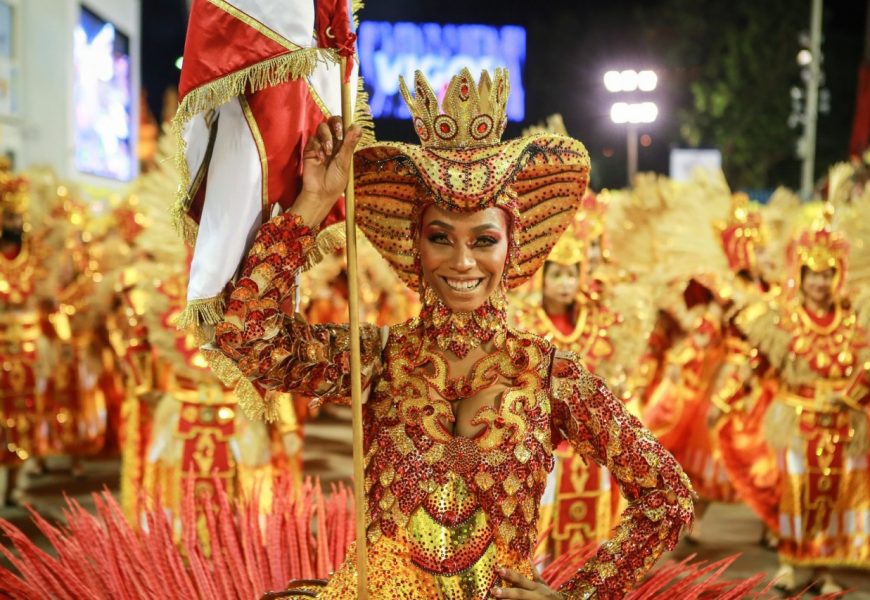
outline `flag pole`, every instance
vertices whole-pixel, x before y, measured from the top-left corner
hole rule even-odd
[[[359,310],[358,269],[356,233],[353,160],[348,168],[348,180],[345,192],[347,272],[348,274],[351,384],[353,445],[354,489],[356,528],[357,597],[362,600],[368,600],[367,585],[368,564],[366,546],[366,525],[365,520],[366,510],[364,462],[360,335]],[[341,90],[342,118],[345,131],[353,124],[354,112],[351,105],[351,95],[350,82],[346,80],[347,62],[353,58],[344,56],[341,61]]]

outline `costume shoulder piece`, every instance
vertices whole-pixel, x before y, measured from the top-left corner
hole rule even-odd
[[[775,365],[782,365],[788,353],[791,337],[788,331],[781,326],[781,307],[773,296],[768,296],[763,299],[750,303],[735,316],[734,322],[737,327],[748,339],[752,345],[756,347]]]
[[[525,346],[533,344],[541,348],[543,352],[551,352],[553,348],[553,344],[545,338],[536,334],[521,329],[509,328],[509,335],[510,335],[518,340],[520,344]]]

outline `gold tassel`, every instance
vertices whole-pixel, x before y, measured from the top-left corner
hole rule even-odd
[[[186,244],[193,248],[195,244],[198,232],[198,224],[187,214],[189,201],[187,195],[177,196],[175,201],[170,209],[171,221],[176,231]]]
[[[359,13],[365,6],[363,0],[352,0],[351,7],[351,13],[352,11],[354,29],[357,29],[359,26]]]
[[[190,178],[190,173],[186,157],[187,146],[183,136],[183,123],[173,120],[171,131],[174,137],[177,150],[175,158],[177,172],[179,173],[180,182],[176,192],[176,196],[170,208],[171,221],[176,231],[186,242],[192,246],[196,238],[195,231],[193,237],[193,242],[189,241],[189,232],[183,226],[192,199],[189,194]]]
[[[274,394],[263,396],[241,371],[236,363],[214,347],[204,346],[201,351],[213,372],[226,387],[233,389],[239,406],[250,420],[262,420],[268,422],[275,422],[279,420],[280,408],[275,400],[281,396]]]
[[[215,296],[215,297],[190,301],[187,304],[185,308],[178,317],[175,323],[178,329],[182,330],[189,329],[196,329],[205,326],[212,326],[221,322],[223,318],[223,313],[224,305],[222,296]]]
[[[364,86],[363,77],[360,75],[357,80],[357,93],[354,111],[354,123],[358,125],[362,128],[362,136],[358,144],[358,148],[363,148],[375,144],[377,141],[375,133],[375,127],[369,102],[369,96]]]
[[[309,270],[321,262],[324,256],[332,253],[346,245],[346,230],[344,222],[337,222],[322,230],[317,236],[315,246],[310,249],[306,254],[303,270]]]

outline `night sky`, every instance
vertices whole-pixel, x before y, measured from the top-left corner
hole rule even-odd
[[[523,126],[543,120],[548,115],[560,111],[570,134],[585,142],[593,159],[593,184],[595,188],[624,185],[625,130],[609,121],[609,109],[613,99],[603,88],[602,74],[610,68],[649,67],[659,71],[659,89],[654,96],[660,107],[659,120],[642,131],[651,135],[652,145],[640,149],[639,169],[667,173],[669,149],[680,144],[675,112],[690,101],[687,76],[681,69],[662,69],[663,56],[646,30],[662,0],[628,1],[549,0],[545,2],[446,0],[370,0],[361,15],[362,20],[523,25],[527,30],[527,59],[524,75],[526,90],[526,124],[510,124],[506,137],[518,136]],[[835,160],[845,159],[864,33],[866,4],[863,0],[825,0],[825,58],[835,115],[820,118],[820,144],[843,151]],[[177,83],[178,72],[173,63],[182,52],[186,19],[186,0],[147,0],[143,2],[143,84],[152,112],[159,112],[164,88]],[[414,140],[410,122],[386,119],[375,122],[379,139]],[[794,3],[796,10],[806,11],[809,22],[809,1]],[[697,2],[698,11],[703,11],[707,3]]]

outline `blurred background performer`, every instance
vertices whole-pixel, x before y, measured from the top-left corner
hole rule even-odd
[[[827,570],[832,567],[870,568],[870,549],[866,543],[870,513],[870,441],[867,410],[870,384],[867,371],[870,354],[868,303],[870,296],[867,241],[870,231],[861,216],[870,206],[868,189],[840,196],[834,184],[828,195],[833,200],[817,213],[810,226],[801,228],[788,249],[789,283],[786,293],[753,303],[737,315],[735,324],[769,362],[778,386],[763,420],[768,451],[736,444],[728,437],[721,436],[725,461],[751,507],[779,536],[778,550],[781,564],[779,586],[793,591],[809,580],[808,568],[815,569],[821,592],[836,592],[842,588]],[[751,477],[754,467],[775,461],[777,478],[762,480]]]
[[[0,208],[2,215],[0,242],[0,356],[5,366],[0,372],[0,438],[3,442],[0,460],[3,470],[2,500],[21,500],[21,494],[16,490],[14,474],[29,459],[32,474],[39,475],[43,469],[42,458],[50,454],[75,454],[88,431],[94,432],[98,449],[105,429],[90,410],[83,411],[79,396],[77,364],[67,315],[57,301],[74,276],[73,252],[67,252],[68,242],[73,243],[76,235],[67,211],[67,190],[52,179],[51,185],[31,191],[28,178],[10,173],[8,160],[0,163]],[[83,415],[86,411],[97,419],[92,428],[85,427]]]
[[[711,502],[733,502],[737,500],[707,425],[711,399],[717,390],[719,377],[727,363],[728,319],[735,301],[745,302],[735,291],[739,285],[737,273],[730,266],[733,252],[747,252],[746,244],[753,252],[759,231],[741,223],[733,223],[732,195],[723,176],[698,172],[690,182],[676,182],[663,177],[645,182],[656,187],[663,204],[662,214],[653,225],[660,264],[652,276],[658,296],[659,316],[656,337],[661,359],[661,375],[652,389],[643,410],[643,420],[683,465],[700,497],[696,505],[697,523],[689,538],[696,542],[700,533],[700,521]],[[738,237],[739,247],[735,250],[723,247],[721,230],[728,230],[731,237]],[[744,240],[744,230],[756,237]]]

